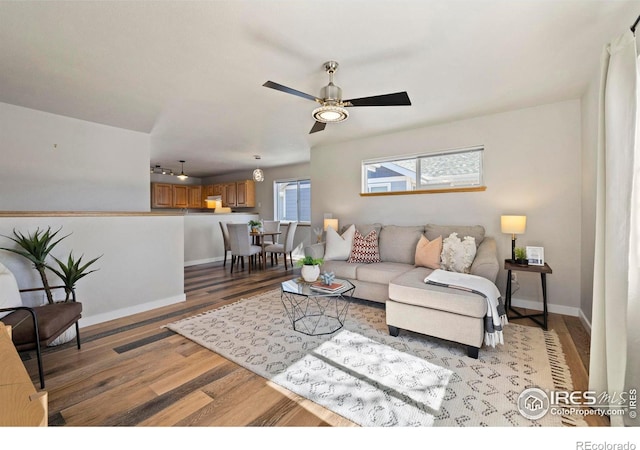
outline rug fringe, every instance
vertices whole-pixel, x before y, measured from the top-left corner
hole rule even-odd
[[[548,358],[550,365],[552,378],[555,390],[573,391],[573,384],[570,369],[566,362],[566,359],[559,337],[555,331],[550,330],[548,331],[543,331]],[[561,421],[564,426],[588,426],[582,417],[577,418],[573,416],[561,415]]]

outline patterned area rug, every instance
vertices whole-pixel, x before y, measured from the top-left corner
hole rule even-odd
[[[310,336],[293,330],[280,298],[280,290],[276,290],[167,325],[168,328],[283,387],[324,407],[362,426],[540,426],[587,425],[582,419],[548,415],[534,421],[524,418],[517,410],[516,402],[521,392],[528,387],[572,390],[571,379],[556,332],[513,324],[505,326],[505,344],[492,348],[483,347],[477,360],[467,357],[464,346],[404,331],[396,338],[388,334],[383,306],[355,299],[351,304],[343,328],[331,334],[320,336]]]

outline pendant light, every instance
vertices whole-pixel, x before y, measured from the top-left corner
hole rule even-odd
[[[189,176],[184,173],[184,165],[185,161],[183,160],[178,161],[181,163],[181,172],[179,176],[178,174],[178,178],[182,180],[186,180],[188,177]]]
[[[253,171],[253,180],[256,182],[263,182],[264,180],[264,174],[263,170],[259,168],[259,164],[257,164],[257,168]],[[262,158],[258,155],[254,155],[255,160],[259,160]]]

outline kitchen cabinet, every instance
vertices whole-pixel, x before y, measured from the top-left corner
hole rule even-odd
[[[253,180],[242,180],[240,181],[225,183],[222,186],[222,205],[230,207],[255,207],[255,184]]]
[[[151,208],[169,208],[173,207],[173,185],[165,183],[152,183],[151,196]]]
[[[198,185],[182,185],[166,183],[151,183],[151,208],[164,208],[199,209],[207,207],[205,200],[208,196],[220,196],[222,200],[222,206],[229,207],[255,207],[255,183],[251,180],[243,180],[238,181],[202,186]]]
[[[172,185],[173,189],[173,208],[187,208],[189,204],[188,186],[184,185]]]
[[[233,207],[237,206],[236,201],[237,188],[235,182],[232,182],[223,184],[222,189],[222,207]]]
[[[204,203],[202,199],[202,186],[188,186],[187,191],[188,189],[188,208],[204,208]]]
[[[255,184],[253,180],[244,180],[236,182],[236,206],[241,207],[255,207]]]

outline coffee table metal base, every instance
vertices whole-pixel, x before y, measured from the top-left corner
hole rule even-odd
[[[349,308],[351,297],[343,294],[352,293],[354,289],[350,289],[349,291],[332,295],[296,294],[283,290],[281,293],[281,299],[285,309],[295,331],[312,336],[331,334],[343,327]]]

